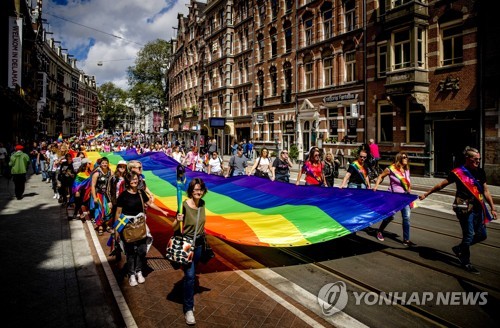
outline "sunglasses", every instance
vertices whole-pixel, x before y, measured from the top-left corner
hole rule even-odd
[[[282,154],[288,154],[288,152],[282,152]]]
[[[364,159],[368,158],[365,156],[359,156],[359,158]]]
[[[408,158],[405,154],[404,156],[403,154],[402,159],[408,159]]]

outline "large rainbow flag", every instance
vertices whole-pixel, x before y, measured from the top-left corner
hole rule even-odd
[[[232,242],[249,245],[280,247],[302,246],[326,241],[347,235],[368,227],[394,214],[416,199],[416,195],[357,189],[324,188],[275,182],[252,176],[243,176],[224,178],[186,169],[187,183],[194,177],[202,177],[207,186],[209,192],[205,195],[207,220],[205,228],[207,233]],[[139,155],[134,150],[125,152],[105,153],[89,153],[89,158],[94,162],[99,157],[106,155],[113,167],[120,160],[141,160],[148,187],[155,195],[155,203],[173,215],[177,209],[176,178],[176,168],[178,163],[161,152],[153,152]]]

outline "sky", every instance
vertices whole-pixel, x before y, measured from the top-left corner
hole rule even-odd
[[[98,86],[110,81],[122,89],[128,89],[127,78],[127,68],[134,65],[138,53],[144,45],[157,39],[161,39],[169,41],[176,36],[177,16],[180,12],[187,17],[189,0],[44,0],[42,7],[42,18],[46,19],[45,30],[54,34],[48,34],[46,38],[53,38],[57,41],[61,41],[61,45],[67,53],[74,56],[77,60],[77,67],[89,75],[94,75]]]

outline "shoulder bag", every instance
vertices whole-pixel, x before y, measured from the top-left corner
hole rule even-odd
[[[188,237],[181,230],[181,234],[179,235],[174,234],[170,239],[167,246],[166,253],[166,257],[168,260],[177,264],[182,264],[186,265],[191,263],[193,259],[196,239],[198,227],[198,223],[200,215],[200,207],[198,207],[196,223],[195,228],[194,238]]]
[[[143,210],[143,212],[132,218],[128,222],[123,229],[122,234],[125,242],[130,243],[138,241],[146,238],[147,236],[146,221],[146,217],[144,213],[145,210],[141,190],[138,190],[139,196],[140,196]]]

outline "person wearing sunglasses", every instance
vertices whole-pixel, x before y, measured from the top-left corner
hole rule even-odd
[[[350,163],[345,176],[340,187],[343,188],[347,185],[348,188],[366,189],[370,189],[370,183],[367,170],[365,166],[365,162],[367,158],[368,154],[364,149],[359,151],[358,159]]]
[[[302,175],[305,175],[305,185],[315,186],[322,187],[322,186],[327,187],[327,183],[324,176],[323,171],[323,163],[321,160],[321,153],[319,147],[312,147],[309,152],[307,159],[302,166],[301,170],[299,170],[296,180],[296,185],[299,185],[301,180]]]
[[[373,188],[375,192],[379,185],[384,179],[385,177],[389,176],[389,186],[388,190],[395,193],[411,193],[411,185],[408,154],[400,151],[396,156],[393,163],[389,166],[379,175]],[[403,233],[403,245],[410,247],[417,245],[410,241],[410,217],[412,204],[410,204],[401,209]],[[384,241],[383,233],[388,224],[395,218],[392,216],[383,220],[377,231],[377,239],[380,241]]]
[[[289,155],[287,150],[283,150],[280,154],[280,157],[273,161],[273,163],[271,169],[273,172],[274,177],[275,175],[275,181],[279,181],[289,183],[290,171],[291,166],[292,168],[292,164],[290,160]]]
[[[149,198],[153,200],[154,202],[154,196],[147,186],[143,172],[143,167],[141,162],[137,160],[132,160],[128,162],[127,166],[128,172],[134,172],[138,174],[139,176],[138,190],[144,190]]]
[[[452,247],[452,251],[457,257],[460,263],[465,270],[474,274],[479,274],[479,272],[470,262],[470,246],[487,239],[486,224],[491,220],[497,220],[497,214],[493,200],[486,182],[486,175],[484,169],[480,168],[481,156],[477,149],[467,146],[464,151],[465,159],[465,164],[452,170],[449,174],[447,178],[434,186],[427,192],[419,196],[419,200],[423,200],[433,193],[440,190],[453,183],[456,183],[456,193],[453,208],[460,223],[462,231],[462,240],[460,244]],[[490,210],[487,209],[486,202],[489,206]]]

